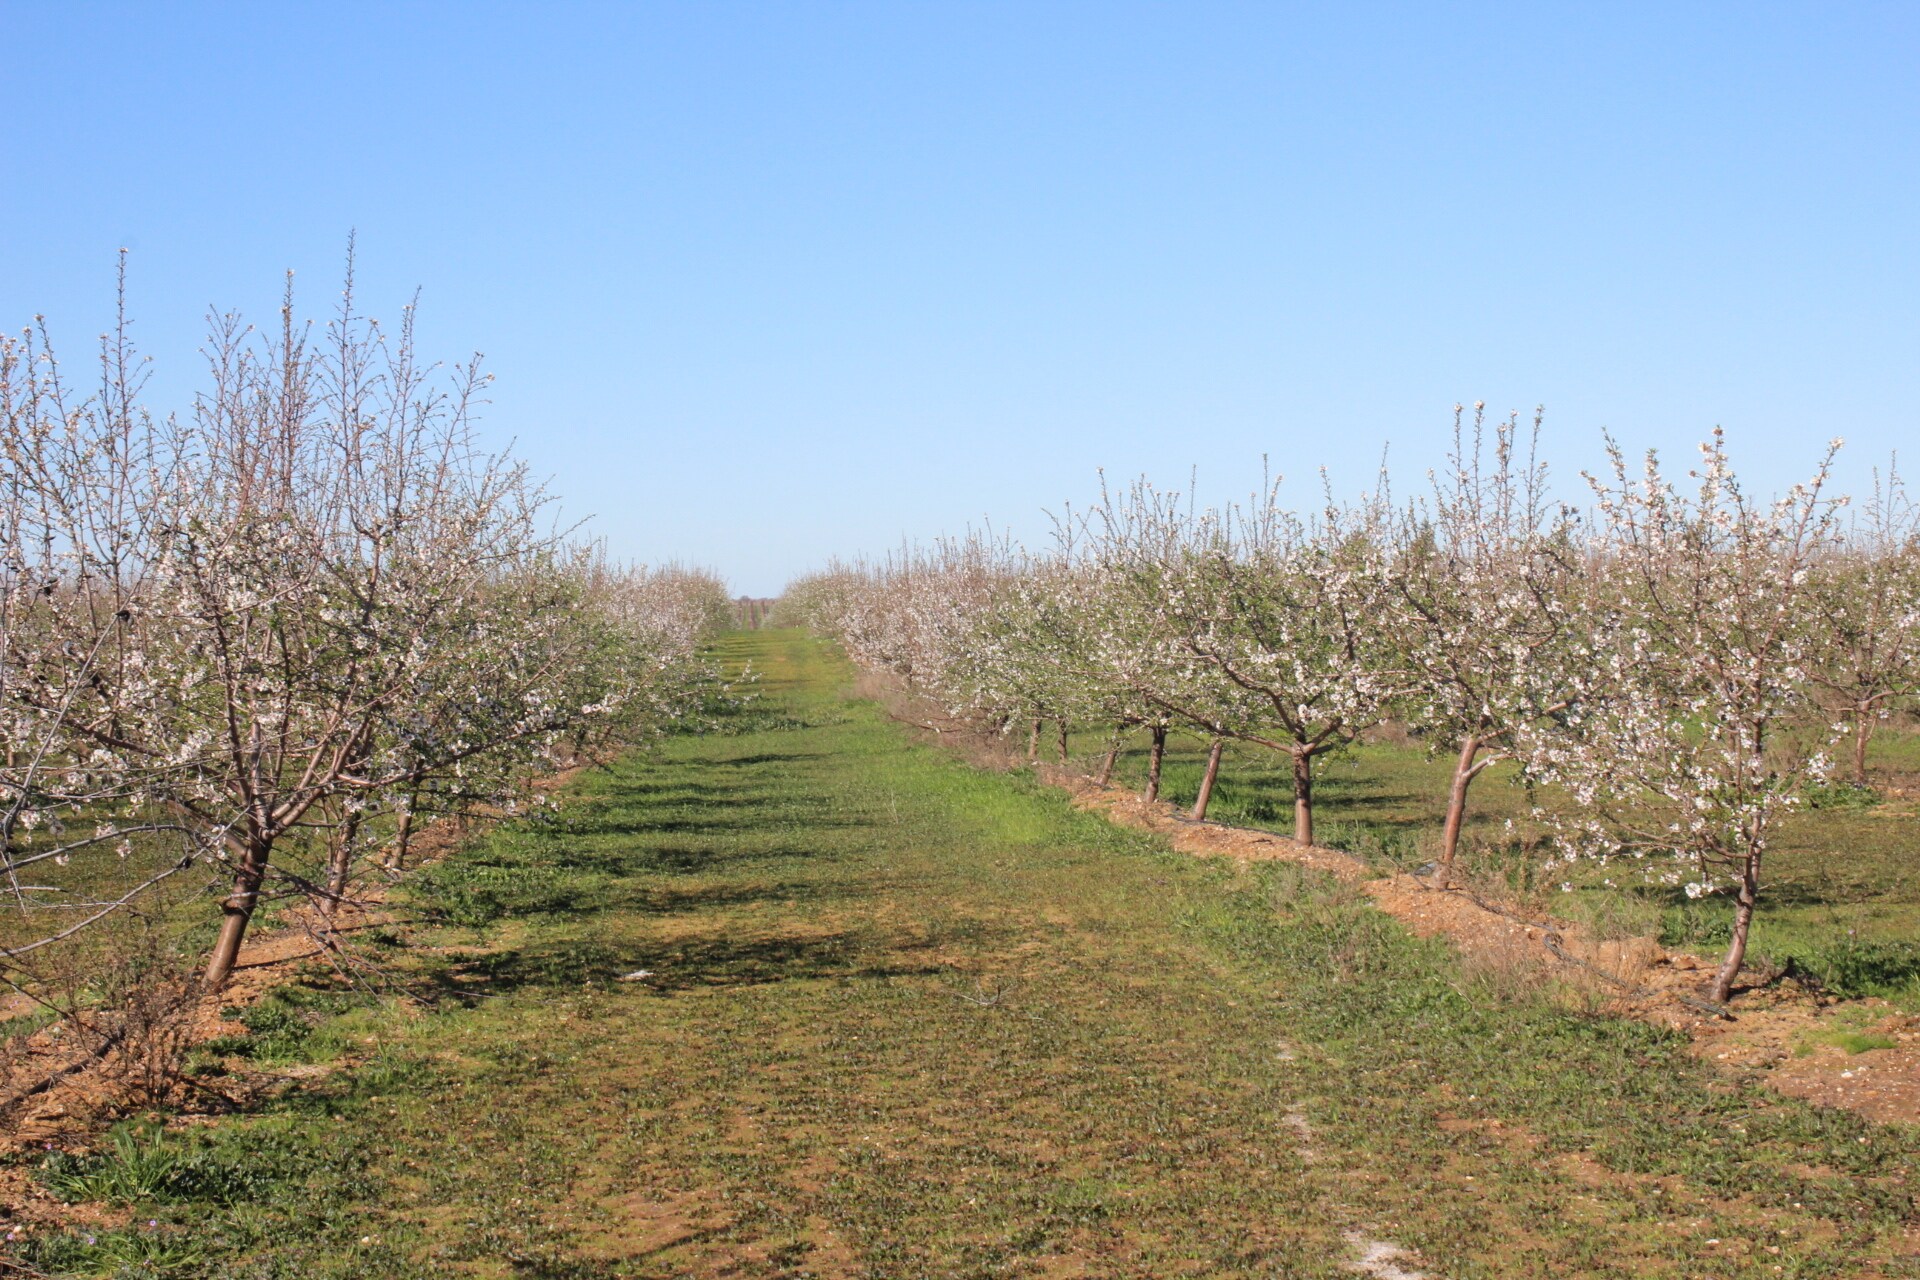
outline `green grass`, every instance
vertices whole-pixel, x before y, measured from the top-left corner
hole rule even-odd
[[[1817,1043],[1838,1047],[1851,1055],[1896,1047],[1898,1041],[1893,1037],[1885,1034],[1842,1030],[1826,1033],[1817,1038]]]
[[[1330,880],[1284,863],[1244,870],[1190,859],[1082,813],[1024,777],[973,771],[840,693],[850,674],[822,645],[788,631],[729,637],[726,654],[766,672],[761,698],[718,735],[678,738],[582,780],[559,814],[496,834],[416,882],[417,909],[436,924],[376,959],[419,997],[409,1008],[329,988],[323,978],[248,1015],[255,1061],[339,1063],[261,1113],[163,1135],[130,1131],[95,1156],[48,1159],[39,1174],[53,1188],[131,1207],[132,1227],[16,1243],[25,1263],[52,1274],[247,1277],[624,1277],[1347,1276],[1352,1229],[1415,1248],[1448,1280],[1529,1276],[1920,1276],[1905,1247],[1920,1136],[1775,1097],[1693,1060],[1680,1039],[1647,1026],[1509,1000]]]

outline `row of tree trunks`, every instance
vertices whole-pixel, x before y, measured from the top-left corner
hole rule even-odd
[[[1190,811],[1192,820],[1204,820],[1215,787],[1226,739],[1217,736],[1212,741],[1197,797]],[[1142,798],[1149,804],[1158,800],[1161,783],[1168,730],[1163,726],[1153,726],[1152,731],[1147,784]],[[1100,786],[1109,785],[1120,752],[1124,726],[1117,727],[1097,777]],[[1065,762],[1065,727],[1063,723],[1061,741],[1062,761]]]

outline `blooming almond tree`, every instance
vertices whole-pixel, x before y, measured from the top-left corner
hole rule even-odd
[[[42,329],[0,339],[0,482],[6,499],[0,517],[0,735],[6,747],[0,770],[0,836],[13,906],[25,917],[53,921],[9,948],[10,959],[52,944],[112,914],[187,868],[200,848],[201,827],[150,800],[163,787],[191,775],[191,743],[135,744],[129,704],[147,699],[167,681],[143,643],[157,578],[152,551],[178,463],[137,403],[144,367],[130,348],[124,314],[102,348],[98,389],[82,395],[68,382]],[[118,874],[84,886],[23,884],[21,874],[100,856],[120,872],[135,839],[169,852],[130,877]]]
[[[1191,816],[1203,819],[1219,772],[1223,742],[1236,727],[1262,724],[1266,702],[1263,696],[1233,680],[1220,666],[1192,649],[1185,620],[1186,577],[1217,533],[1217,514],[1197,517],[1181,495],[1157,491],[1143,479],[1119,497],[1105,489],[1087,524],[1091,537],[1087,575],[1088,621],[1082,650],[1107,691],[1118,728],[1147,727],[1151,744],[1144,798],[1150,802],[1158,798],[1164,753],[1169,733],[1177,728],[1209,741],[1209,755]]]
[[[1650,453],[1637,480],[1610,439],[1611,477],[1594,479],[1602,544],[1582,623],[1610,640],[1587,694],[1548,727],[1528,726],[1519,734],[1523,756],[1538,778],[1564,785],[1576,807],[1556,817],[1560,845],[1568,856],[1671,855],[1696,868],[1687,890],[1693,897],[1731,886],[1735,901],[1731,940],[1711,987],[1714,1000],[1727,1000],[1744,962],[1771,837],[1808,782],[1823,779],[1830,765],[1821,747],[1833,740],[1816,708],[1809,674],[1829,641],[1818,624],[1812,576],[1837,536],[1836,503],[1823,493],[1834,449],[1811,481],[1769,504],[1748,497],[1735,480],[1720,432],[1705,446],[1691,494],[1674,487]],[[1796,728],[1815,736],[1812,744],[1787,740]]]
[[[1415,679],[1404,704],[1409,723],[1427,732],[1435,743],[1457,748],[1434,883],[1444,888],[1453,872],[1471,784],[1492,764],[1512,757],[1519,728],[1567,711],[1592,663],[1592,631],[1570,626],[1569,602],[1585,565],[1584,541],[1571,513],[1548,500],[1545,466],[1536,460],[1540,417],[1523,443],[1517,416],[1495,423],[1488,457],[1484,404],[1475,404],[1470,436],[1457,407],[1448,470],[1432,477],[1432,496],[1409,511],[1398,537],[1392,583],[1397,653]]]
[[[478,447],[469,416],[485,379],[469,364],[444,377],[415,358],[410,307],[392,337],[354,311],[350,279],[337,316],[316,341],[287,300],[275,331],[262,337],[233,317],[215,316],[208,348],[210,383],[187,416],[152,422],[135,408],[140,368],[122,334],[107,341],[100,391],[73,399],[42,342],[15,342],[0,351],[0,400],[10,512],[4,528],[0,700],[10,752],[4,775],[7,874],[48,859],[72,861],[86,914],[8,952],[13,957],[123,909],[160,880],[200,866],[226,879],[220,930],[204,975],[212,989],[224,982],[272,876],[296,894],[337,902],[368,817],[436,784],[470,806],[509,803],[518,784],[583,720],[621,706],[630,680],[614,669],[587,695],[579,675],[593,645],[566,550],[540,514],[548,501],[519,464]],[[276,854],[325,832],[332,844],[320,882],[293,872]],[[20,910],[61,908],[60,886],[15,893]],[[128,877],[120,860],[135,854],[150,874]]]
[[[1115,520],[1112,527],[1124,531],[1111,552],[1127,566],[1138,606],[1164,619],[1167,639],[1155,656],[1152,698],[1209,737],[1232,737],[1284,752],[1292,759],[1296,841],[1313,843],[1312,784],[1317,758],[1348,744],[1382,717],[1402,681],[1381,625],[1388,604],[1384,525],[1377,502],[1344,509],[1330,501],[1311,519],[1280,507],[1275,485],[1245,508],[1175,517],[1169,505],[1144,504],[1163,513],[1149,521]]]

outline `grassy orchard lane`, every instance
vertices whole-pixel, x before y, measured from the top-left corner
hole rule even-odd
[[[418,891],[465,923],[429,937],[449,958],[429,975],[449,997],[426,1017],[350,1008],[311,1032],[262,1030],[259,1056],[373,1055],[265,1114],[185,1138],[196,1174],[140,1201],[190,1273],[259,1276],[1339,1276],[1369,1239],[1419,1250],[1411,1266],[1435,1276],[1920,1276],[1908,1222],[1916,1136],[1738,1089],[1649,1027],[1513,1004],[1333,885],[1283,864],[1246,871],[1188,860],[1069,809],[1056,793],[959,764],[841,693],[851,674],[825,647],[794,632],[733,635],[726,653],[762,671],[759,700],[720,735],[678,738],[583,782],[557,821],[499,835],[433,872]],[[70,1254],[75,1270],[141,1247],[122,1234]]]

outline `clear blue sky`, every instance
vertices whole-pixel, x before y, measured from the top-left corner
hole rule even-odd
[[[129,246],[141,341],[160,360],[162,397],[190,385],[201,316],[210,303],[269,316],[289,266],[316,310],[331,301],[348,230],[358,228],[367,309],[389,315],[420,285],[428,345],[448,357],[483,349],[500,380],[486,429],[517,446],[625,556],[705,562],[757,594],[826,559],[991,520],[1040,538],[1043,510],[1094,492],[1097,467],[1235,495],[1253,486],[1262,453],[1305,486],[1322,463],[1357,488],[1389,440],[1404,490],[1437,458],[1452,402],[1483,397],[1500,410],[1545,403],[1561,477],[1594,460],[1601,428],[1679,456],[1718,422],[1759,487],[1798,479],[1828,436],[1847,436],[1849,480],[1920,432],[1920,4],[1880,4],[798,4],[90,4],[0,0],[0,325],[46,313],[72,361],[109,315],[114,250]]]

